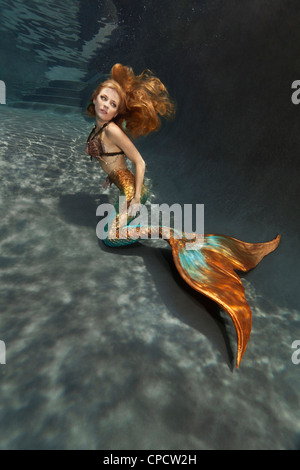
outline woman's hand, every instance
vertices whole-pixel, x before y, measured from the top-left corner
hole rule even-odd
[[[131,216],[135,216],[136,214],[139,210],[141,204],[140,199],[140,197],[135,196],[135,197],[131,199],[128,209],[128,215]]]
[[[112,184],[108,176],[104,181],[102,186],[103,186],[104,189],[108,189],[106,188],[111,187],[111,183]]]

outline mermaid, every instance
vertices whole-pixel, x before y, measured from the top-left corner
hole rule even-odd
[[[98,160],[107,177],[103,186],[114,184],[119,190],[126,205],[125,210],[117,202],[114,214],[108,221],[103,241],[107,246],[116,247],[132,244],[139,239],[154,237],[165,238],[171,247],[174,263],[182,278],[194,289],[214,301],[229,314],[234,324],[237,335],[237,354],[236,363],[238,369],[251,334],[252,314],[245,297],[245,289],[236,271],[248,271],[256,266],[264,256],[276,249],[280,240],[280,235],[266,243],[248,243],[225,235],[204,234],[200,246],[191,247],[192,234],[182,232],[179,237],[175,229],[161,225],[153,226],[134,224],[139,210],[147,198],[147,189],[144,183],[145,163],[141,155],[128,135],[134,138],[145,136],[159,128],[161,121],[161,117],[170,118],[175,115],[175,105],[163,83],[149,70],[145,70],[139,75],[135,75],[131,67],[115,64],[112,68],[109,78],[100,84],[95,90],[87,107],[87,114],[95,118],[96,123],[87,140],[85,153]],[[133,163],[135,170],[133,174],[126,165],[126,157]],[[126,230],[126,239],[124,235],[124,226]]]

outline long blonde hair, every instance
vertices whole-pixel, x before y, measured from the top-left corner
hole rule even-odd
[[[95,116],[95,108],[92,100],[96,98],[103,87],[109,87],[115,90],[118,94],[120,98],[120,103],[118,109],[118,115],[114,118],[114,122],[121,128],[129,132],[134,138],[147,135],[151,132],[158,130],[161,124],[160,116],[166,118],[172,118],[175,114],[175,103],[172,101],[166,88],[160,80],[148,69],[144,70],[141,74],[136,76],[131,67],[119,64],[115,64],[112,68],[110,78],[99,85],[93,93],[91,100],[87,107],[87,113],[91,116]]]

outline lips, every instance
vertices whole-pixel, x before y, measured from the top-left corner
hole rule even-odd
[[[100,108],[100,112],[104,114],[108,114],[107,113],[105,110],[101,109]]]

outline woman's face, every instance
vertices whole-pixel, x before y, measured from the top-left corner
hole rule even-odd
[[[113,89],[106,87],[104,87],[93,101],[95,108],[96,116],[102,120],[107,122],[113,119],[117,115],[120,102],[120,98],[117,92]]]

